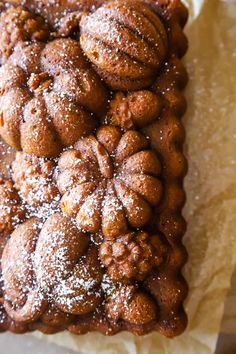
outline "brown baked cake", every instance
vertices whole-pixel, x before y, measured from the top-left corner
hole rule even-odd
[[[13,1],[0,1],[0,135],[7,145],[0,149],[2,174],[0,181],[0,254],[1,258],[0,305],[0,330],[21,333],[36,330],[49,334],[64,330],[79,334],[96,331],[109,335],[125,330],[141,336],[155,330],[168,337],[180,335],[188,322],[182,305],[187,294],[187,284],[180,273],[187,257],[182,240],[186,225],[181,213],[185,198],[182,183],[188,166],[182,152],[184,130],[180,120],[186,109],[186,103],[182,91],[187,82],[187,74],[180,60],[187,50],[187,41],[183,31],[188,12],[180,0],[55,0]],[[13,157],[10,162],[5,158],[8,153]]]

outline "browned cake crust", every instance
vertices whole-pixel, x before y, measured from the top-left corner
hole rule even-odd
[[[97,331],[109,335],[125,330],[141,335],[155,330],[168,337],[179,335],[186,328],[187,318],[182,306],[187,294],[187,285],[180,272],[188,256],[181,240],[187,226],[180,212],[186,199],[182,183],[188,167],[182,151],[184,139],[184,129],[180,120],[186,109],[186,103],[182,92],[187,82],[187,74],[180,60],[187,50],[187,40],[182,30],[187,20],[187,10],[179,0],[118,0],[16,1],[0,1],[0,109],[0,135],[7,143],[18,151],[10,168],[10,179],[0,179],[0,251],[1,255],[0,330],[21,333],[36,330],[49,334],[66,329],[75,334]]]

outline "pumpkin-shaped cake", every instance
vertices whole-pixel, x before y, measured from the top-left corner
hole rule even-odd
[[[159,204],[162,194],[162,184],[158,177],[162,168],[155,152],[150,148],[147,140],[141,133],[131,130],[123,134],[119,128],[107,125],[99,128],[95,134],[80,140],[75,144],[75,149],[64,152],[59,160],[59,173],[57,177],[57,183],[59,190],[62,194],[61,206],[64,213],[76,218],[78,227],[83,230],[94,233],[102,229],[103,234],[107,237],[114,237],[127,231],[129,225],[135,228],[142,227],[150,221],[152,214],[152,208]]]
[[[77,334],[85,334],[93,330],[110,336],[125,330],[140,336],[155,330],[168,337],[180,334],[188,323],[182,305],[187,293],[187,287],[181,273],[187,254],[181,241],[186,225],[181,213],[185,198],[183,178],[186,172],[186,161],[183,155],[184,130],[180,121],[186,107],[182,92],[187,82],[187,75],[180,60],[187,47],[183,27],[187,19],[185,9],[179,0],[0,0],[0,141],[0,236],[0,331],[23,333],[37,330],[49,335],[64,330]]]
[[[45,157],[56,156],[66,146],[74,144],[81,136],[89,134],[97,124],[97,118],[104,114],[107,102],[107,92],[100,79],[86,61],[83,54],[78,41],[67,38],[61,38],[49,41],[45,43],[37,40],[29,40],[28,36],[21,35],[19,40],[9,44],[9,48],[4,48],[5,52],[12,52],[5,64],[0,69],[0,134],[8,144],[27,153]],[[7,30],[10,25],[7,19],[7,11],[0,18],[0,25]],[[15,26],[20,25],[21,33],[29,29],[16,20]],[[8,11],[15,11],[20,14],[25,11],[24,8],[8,9]]]
[[[80,28],[81,32],[80,39],[81,46],[87,56],[93,64],[99,74],[106,82],[111,89],[134,90],[145,88],[152,84],[166,56],[168,48],[166,30],[160,18],[149,6],[142,2],[129,0],[129,1],[116,0],[107,2],[93,13],[83,17],[80,23]]]

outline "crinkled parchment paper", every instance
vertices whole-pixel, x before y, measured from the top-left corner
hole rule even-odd
[[[165,354],[209,354],[214,352],[216,342],[222,316],[225,298],[230,285],[230,280],[236,261],[236,117],[236,3],[217,0],[187,1],[191,14],[189,24],[186,31],[190,42],[190,49],[185,60],[190,76],[190,81],[186,93],[189,104],[188,112],[184,119],[187,134],[186,153],[189,163],[189,173],[185,181],[185,185],[188,197],[188,201],[184,211],[189,227],[184,241],[189,253],[189,261],[184,270],[185,275],[189,283],[190,293],[185,305],[189,318],[189,325],[187,331],[178,338],[171,340],[166,339],[155,333],[139,338],[127,333],[119,334],[113,337],[106,337],[94,333],[78,337],[65,333],[47,337],[37,334],[42,338],[70,348],[84,354]]]
[[[232,334],[236,334],[236,269],[232,278],[231,287],[230,291],[228,295],[225,303],[224,314],[222,321],[221,327],[221,331],[224,333]]]

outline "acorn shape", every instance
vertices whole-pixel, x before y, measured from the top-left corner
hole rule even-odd
[[[137,290],[135,286],[129,285],[122,285],[108,297],[105,305],[106,313],[109,319],[116,322],[116,321],[123,320],[135,325],[144,325],[158,318],[158,309],[155,303],[150,296],[150,295],[140,290]]]
[[[150,91],[146,90],[142,90],[138,91],[130,92],[126,94],[123,92],[116,92],[116,93],[111,101],[109,110],[105,119],[106,123],[121,127],[124,130],[126,130],[138,128],[142,128],[148,125],[153,123],[160,115],[162,107],[162,102],[160,97],[156,94]]]
[[[153,10],[143,3],[130,1],[126,2],[118,0],[109,2],[101,7],[93,13],[82,18],[80,25],[81,34],[80,39],[81,46],[87,56],[93,64],[99,74],[106,82],[111,89],[134,90],[145,88],[152,84],[163,62],[167,52],[168,46],[167,34],[164,25],[158,16]]]

